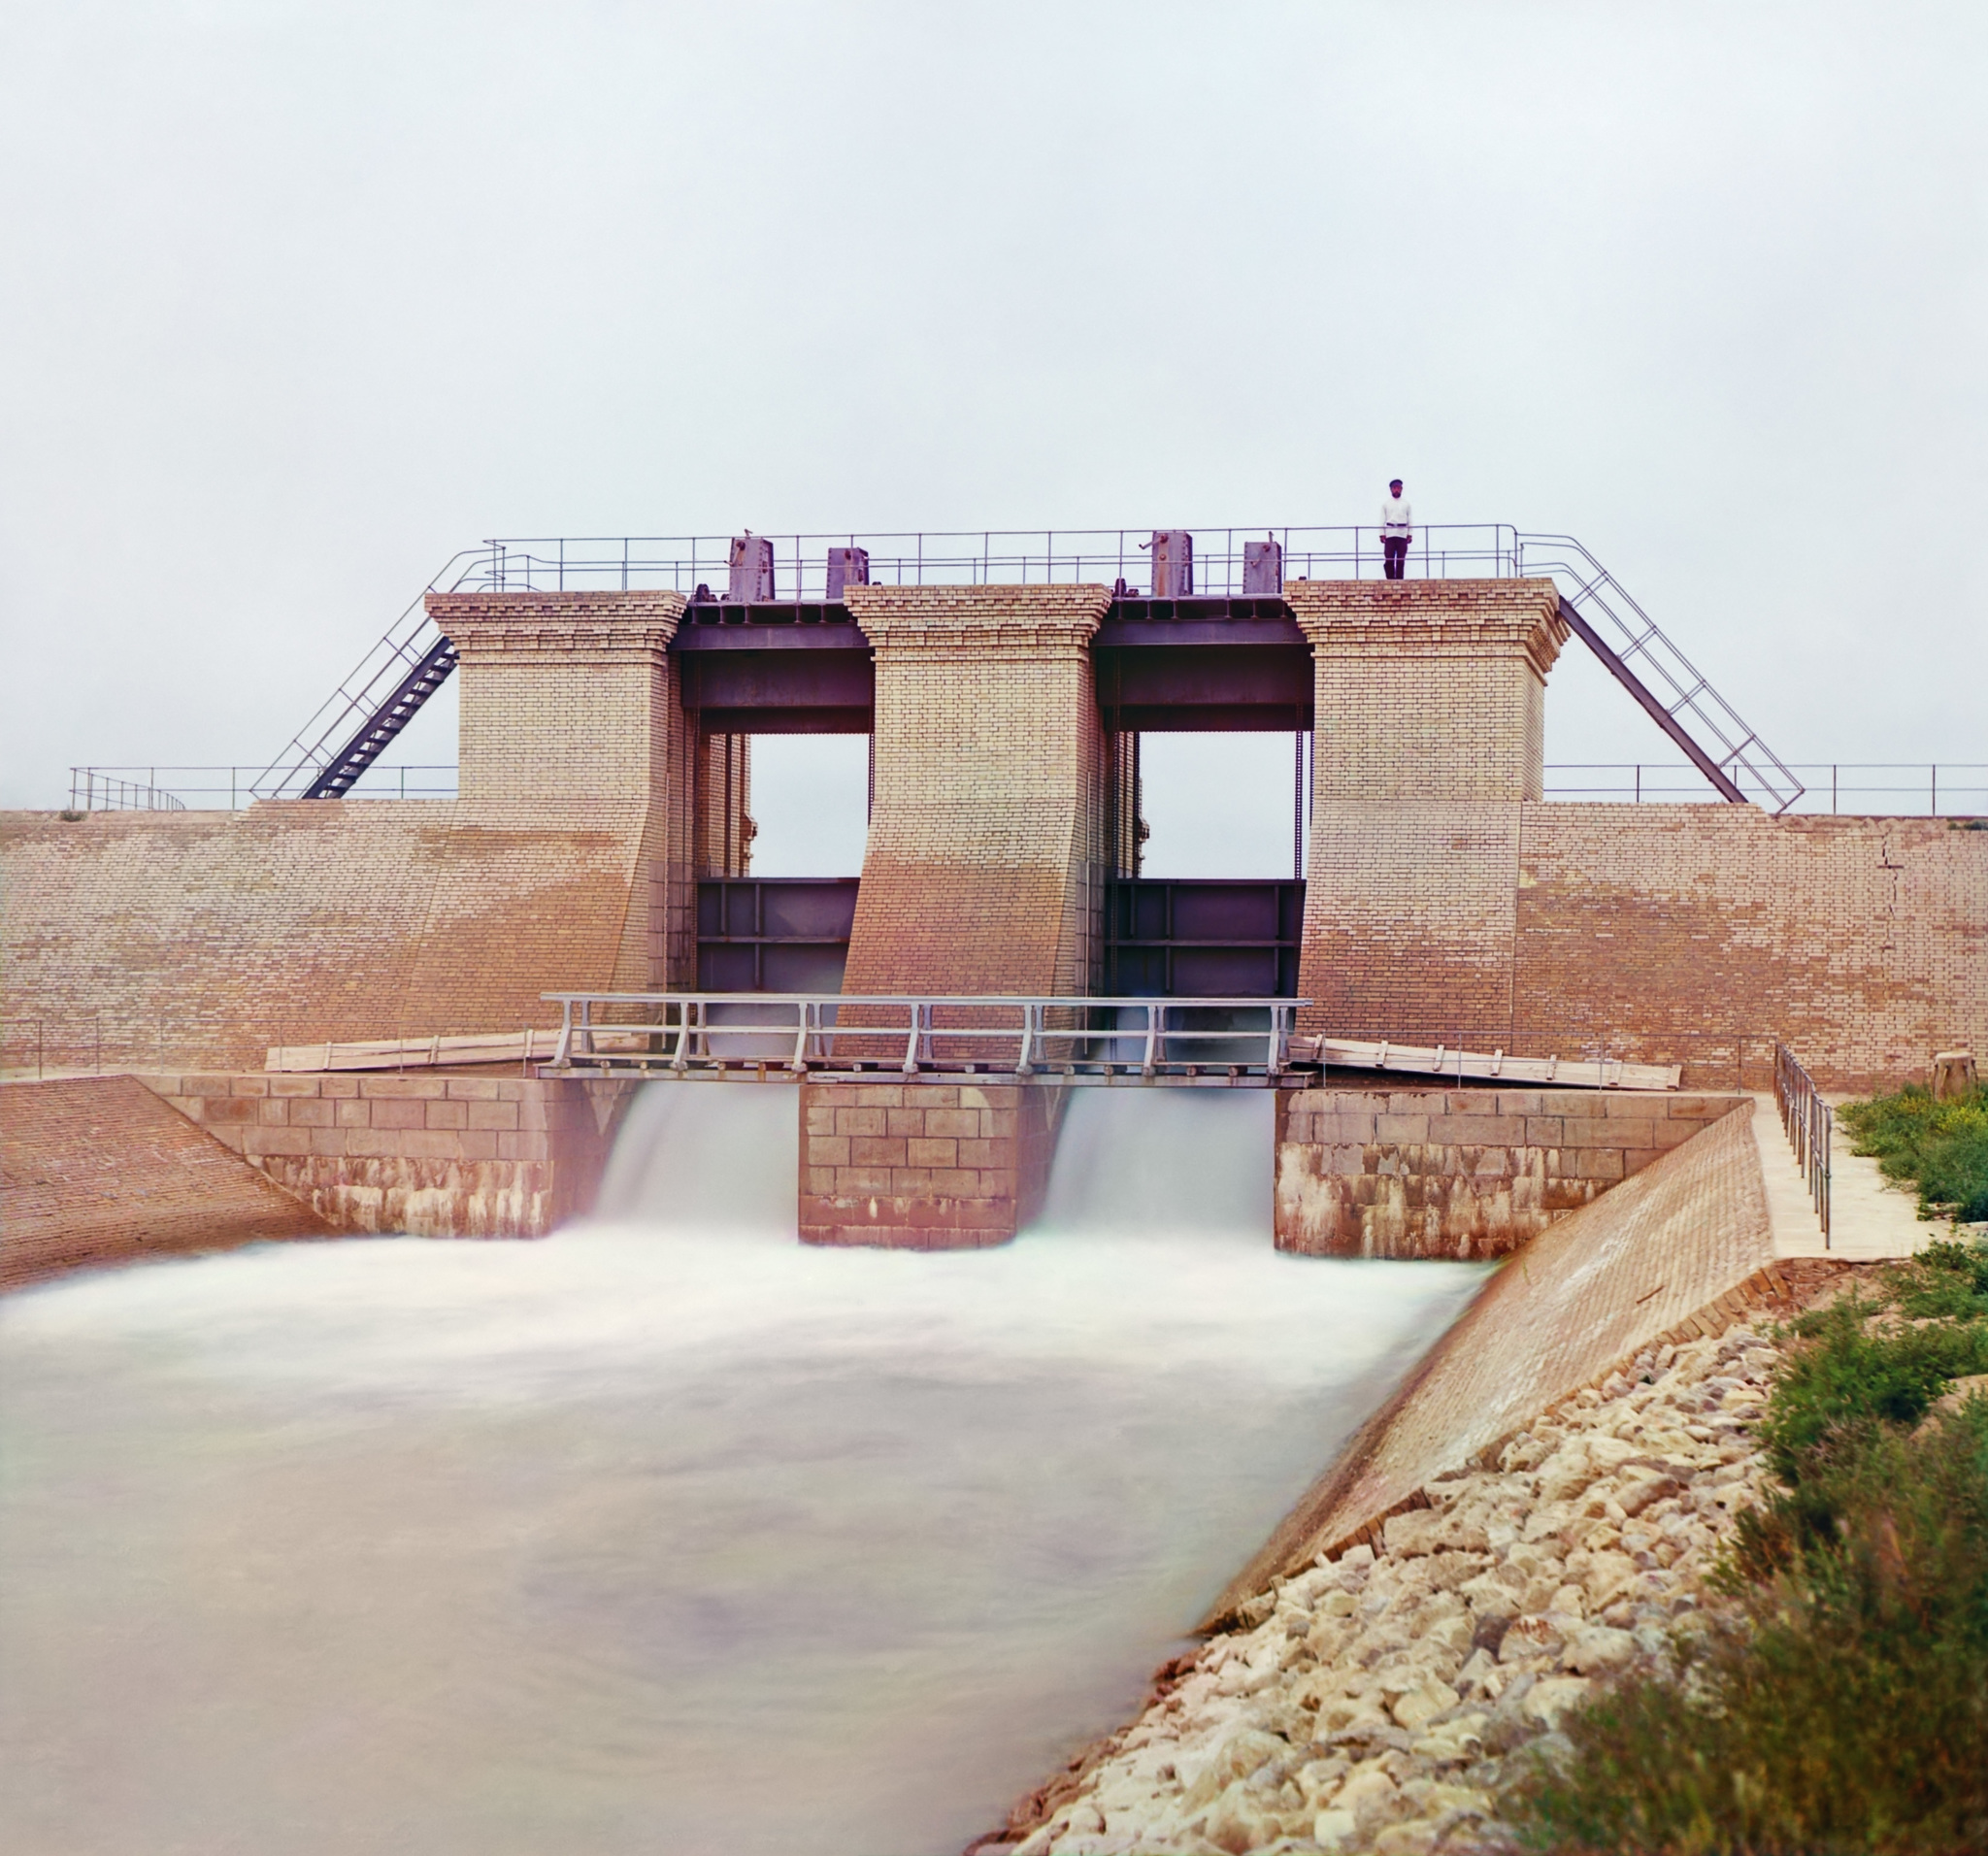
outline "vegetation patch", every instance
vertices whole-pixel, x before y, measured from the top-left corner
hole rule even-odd
[[[1886,1177],[1917,1189],[1921,1217],[1948,1216],[1964,1222],[1988,1221],[1988,1088],[1937,1103],[1924,1086],[1912,1085],[1891,1095],[1844,1105],[1839,1116],[1853,1138],[1855,1152],[1876,1157]]]
[[[1681,1642],[1664,1663],[1567,1717],[1551,1750],[1537,1758],[1503,1806],[1531,1847],[1566,1856],[1645,1851],[1651,1856],[1943,1856],[1988,1846],[1988,1245],[1945,1243],[1881,1274],[1875,1296],[1849,1296],[1796,1320],[1760,1432],[1778,1485],[1742,1517],[1717,1585],[1728,1603],[1710,1627]]]

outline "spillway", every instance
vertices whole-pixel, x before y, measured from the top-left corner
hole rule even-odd
[[[536,1243],[393,1239],[263,1248],[58,1282],[0,1306],[0,1845],[20,1856],[189,1848],[539,1856],[546,1850],[938,1855],[997,1821],[1011,1798],[1135,1707],[1145,1677],[1358,1421],[1482,1280],[1474,1266],[1334,1262],[1279,1256],[1269,1243],[1269,1097],[1258,1092],[1079,1091],[1070,1107],[1041,1221],[1005,1250],[934,1254],[809,1249],[794,1243],[795,1099],[782,1087],[656,1083],[630,1111],[594,1223]]]

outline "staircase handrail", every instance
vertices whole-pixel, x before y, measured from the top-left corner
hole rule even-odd
[[[1595,630],[1599,639],[1588,639],[1608,668],[1651,707],[1652,715],[1691,755],[1700,730],[1718,751],[1706,752],[1702,770],[1729,799],[1749,780],[1766,808],[1777,814],[1787,812],[1806,791],[1802,781],[1716,690],[1597,557],[1575,538],[1560,533],[1521,533],[1517,539],[1522,573],[1544,573],[1561,583],[1566,600]],[[1572,558],[1529,560],[1528,550]],[[1685,715],[1698,727],[1686,729]]]
[[[456,589],[489,560],[489,547],[459,550],[447,562],[250,787],[257,799],[306,798],[321,774],[334,765],[433,649],[441,636],[425,611],[427,593]]]

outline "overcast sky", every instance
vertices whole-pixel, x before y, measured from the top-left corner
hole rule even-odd
[[[451,552],[492,534],[1373,522],[1387,476],[1406,476],[1420,520],[1505,521],[1584,539],[1787,760],[1987,760],[1988,7],[1969,5],[764,5],[109,4],[0,0],[0,605],[7,644],[0,804],[59,804],[71,763],[266,762]],[[1661,759],[1656,732],[1585,664],[1557,673],[1548,698],[1550,760]],[[816,787],[764,759],[772,849],[860,796],[860,767]],[[1169,862],[1210,870],[1228,833],[1168,802]],[[1288,741],[1259,745],[1269,843],[1288,856]],[[403,759],[452,761],[452,705],[408,736]]]

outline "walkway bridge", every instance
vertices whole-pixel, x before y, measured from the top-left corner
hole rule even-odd
[[[545,994],[562,1011],[544,1075],[814,1082],[961,1079],[1070,1086],[1302,1087],[1316,1083],[1328,1066],[1433,1078],[1579,1089],[1675,1090],[1678,1067],[1516,1055],[1298,1034],[1295,1015],[1308,1000],[1260,996],[1151,997],[706,992]],[[377,1055],[383,1068],[407,1050],[425,1047],[380,1044]],[[311,1050],[312,1067],[333,1068],[328,1046],[322,1061]]]

